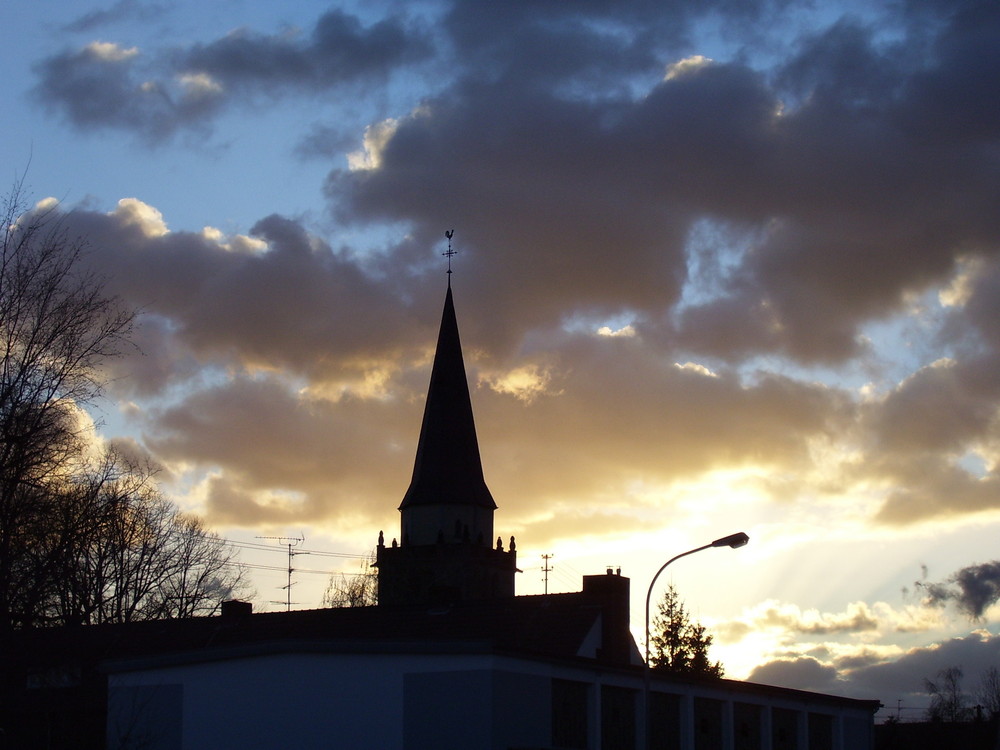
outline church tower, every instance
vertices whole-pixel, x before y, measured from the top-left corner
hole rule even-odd
[[[500,539],[493,541],[493,514],[497,507],[484,478],[449,277],[449,281],[411,481],[400,505],[401,529],[398,546],[395,538],[388,547],[380,533],[377,555],[379,605],[430,603],[451,603],[513,596],[516,554],[513,536],[506,552]]]

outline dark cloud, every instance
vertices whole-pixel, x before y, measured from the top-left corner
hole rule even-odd
[[[403,220],[415,226],[419,239],[433,237],[455,214],[465,218],[464,237],[483,259],[493,305],[515,309],[519,295],[546,294],[551,310],[534,309],[538,325],[586,307],[634,315],[646,332],[698,352],[733,360],[769,352],[808,362],[841,362],[864,353],[863,324],[902,310],[906,298],[948,278],[958,258],[971,250],[994,255],[1000,223],[987,198],[1000,176],[989,140],[973,144],[961,134],[922,129],[915,82],[936,64],[894,52],[906,42],[885,43],[869,29],[843,21],[802,46],[775,80],[743,63],[690,63],[635,96],[620,87],[596,87],[577,94],[552,82],[549,70],[506,77],[507,60],[497,53],[394,127],[371,170],[332,173],[327,190],[342,220]],[[675,322],[664,314],[674,306],[687,279],[686,242],[695,221],[706,218],[743,229],[750,247],[720,280],[722,294],[684,309]],[[502,39],[506,22],[542,33],[548,26],[517,13],[501,14],[495,35]],[[957,19],[939,19],[920,35],[961,33]],[[957,70],[941,67],[936,73],[964,87]],[[567,17],[550,36],[554,48],[570,22]],[[996,84],[992,62],[979,73]],[[554,291],[548,281],[557,277],[566,284]],[[625,70],[611,54],[609,70]]]
[[[408,20],[391,16],[368,26],[338,10],[323,15],[308,36],[243,30],[145,62],[154,75],[138,76],[141,55],[97,54],[94,48],[53,57],[39,65],[39,94],[80,125],[134,128],[156,140],[192,123],[208,124],[221,107],[264,94],[273,97],[384,77],[422,60],[447,67],[416,111],[385,128],[369,170],[332,172],[326,189],[338,219],[355,222],[398,221],[413,228],[416,246],[425,246],[460,216],[464,248],[478,259],[477,295],[515,316],[514,327],[552,326],[578,314],[629,315],[653,339],[732,362],[766,352],[804,362],[841,363],[866,352],[861,326],[899,311],[907,298],[945,280],[966,254],[996,255],[1000,221],[991,201],[1000,173],[995,153],[1000,106],[988,95],[1000,82],[994,49],[1000,23],[994,3],[969,2],[920,10],[905,5],[879,12],[877,23],[839,17],[794,36],[785,24],[769,32],[785,3],[546,3],[496,8],[463,1],[447,6],[432,35]],[[688,239],[697,221],[719,222],[742,235],[745,247],[715,280],[716,293],[676,310],[689,278]],[[695,33],[710,15],[735,50],[727,61],[688,61],[663,77],[665,67],[698,50]],[[336,126],[320,124],[300,138],[300,154],[329,154],[344,141]],[[763,46],[741,48],[732,39]]]
[[[1000,263],[994,263],[981,269],[972,280],[968,303],[956,314],[953,326],[949,327],[947,334],[951,336],[969,336],[973,331],[995,353],[1000,352]],[[987,375],[999,377],[996,373],[1000,371],[995,362],[991,362]]]
[[[995,49],[1000,17],[994,3],[899,4],[856,18],[817,16],[795,32],[779,20],[783,3],[709,3],[453,3],[437,19],[391,16],[367,25],[340,11],[327,12],[306,34],[248,30],[167,52],[98,43],[39,62],[37,94],[80,126],[130,129],[161,140],[240,103],[347,87],[358,96],[389,97],[386,81],[401,70],[417,88],[407,99],[420,105],[369,125],[365,157],[329,174],[325,190],[338,231],[398,228],[399,243],[364,252],[312,236],[293,218],[266,216],[247,237],[168,231],[146,205],[128,201],[110,215],[78,211],[72,225],[92,240],[94,263],[113,273],[112,288],[148,314],[139,328],[143,355],[124,361],[133,393],[158,394],[181,382],[203,389],[215,373],[233,374],[233,395],[214,387],[153,416],[148,435],[173,460],[216,462],[232,468],[225,508],[259,485],[319,496],[318,486],[237,455],[215,455],[197,438],[207,427],[183,414],[234,415],[225,437],[236,447],[244,378],[269,377],[264,397],[300,406],[354,395],[358,419],[378,414],[378,399],[420,403],[441,286],[427,271],[444,228],[456,228],[462,266],[456,287],[487,464],[506,467],[491,483],[517,513],[542,497],[549,512],[580,496],[577,518],[595,517],[591,504],[625,502],[617,490],[632,478],[660,486],[722,467],[765,468],[759,487],[784,500],[815,491],[883,498],[879,520],[897,525],[949,514],[972,513],[1000,506],[1000,478],[988,457],[999,436],[1000,283],[996,98],[982,95],[1000,85]],[[961,280],[937,346],[942,360],[921,359],[908,378],[863,397],[793,375],[755,374],[751,368],[822,364],[834,372],[870,364],[874,352],[865,327],[908,310],[928,291]],[[330,156],[346,149],[342,122],[304,125],[299,153]],[[709,61],[697,38],[710,18],[727,53]],[[847,458],[818,485],[816,445]],[[403,424],[375,415],[372,440],[395,441]],[[617,338],[592,334],[610,320],[635,335]],[[308,513],[333,512],[321,502]]]
[[[755,668],[748,677],[748,681],[824,693],[841,693],[844,686],[838,686],[838,673],[835,667],[825,665],[810,656],[801,658],[776,660]]]
[[[139,0],[118,0],[114,4],[102,9],[91,11],[66,24],[65,30],[78,33],[88,32],[129,20],[139,20],[147,23],[161,17],[167,10],[168,6]]]
[[[954,638],[927,646],[911,649],[899,657],[883,660],[879,663],[848,670],[843,675],[843,684],[849,686],[849,694],[856,697],[880,699],[887,704],[898,698],[904,699],[904,704],[910,706],[921,700],[926,703],[924,692],[924,680],[935,676],[943,669],[954,666],[962,668],[965,674],[966,686],[971,687],[977,683],[981,671],[991,665],[995,665],[1000,657],[1000,637],[980,631],[958,638]]]
[[[375,464],[355,456],[357,445],[406,446],[415,442],[442,289],[415,265],[409,278],[387,273],[383,260],[361,262],[346,249],[337,251],[290,219],[271,215],[257,224],[250,237],[168,231],[156,211],[137,201],[124,201],[109,215],[79,210],[66,215],[67,228],[90,239],[89,261],[110,278],[110,289],[143,312],[137,330],[138,351],[114,364],[112,388],[121,395],[157,396],[183,384],[191,393],[169,410],[146,414],[147,439],[166,463],[221,467],[233,473],[225,486],[264,491],[298,493],[314,499],[282,507],[282,512],[329,517],[340,513],[355,494],[320,490],[343,482],[355,487],[363,470],[380,473]],[[893,482],[882,520],[901,524],[943,512],[966,512],[995,504],[994,483],[974,478],[948,456],[988,434],[993,388],[989,367],[938,365],[919,372],[881,400],[862,405],[848,392],[763,371],[750,378],[733,369],[679,363],[640,335],[609,336],[532,327],[516,314],[499,322],[489,315],[489,297],[462,281],[456,288],[488,482],[515,525],[530,517],[543,534],[546,514],[580,518],[580,527],[611,509],[633,505],[637,499],[614,490],[637,480],[663,488],[717,469],[751,468],[769,478],[757,487],[778,499],[794,500],[800,492],[817,492],[815,444],[864,447],[866,460],[854,460],[827,491],[840,494],[876,480]],[[333,466],[315,455],[311,473],[292,458],[268,461],[303,443],[334,445],[317,423],[305,428],[301,416],[327,420],[344,434],[353,418],[367,424],[365,439],[337,446],[350,458]],[[381,456],[396,468],[400,487],[379,483],[378,498],[401,492],[413,457],[403,448]],[[270,428],[250,430],[257,400]],[[408,248],[389,250],[390,257],[407,258]],[[245,377],[264,378],[252,389]]]
[[[158,142],[173,135],[181,125],[200,126],[218,110],[218,95],[214,89],[198,80],[158,82],[141,76],[145,63],[138,49],[107,43],[94,42],[79,50],[64,52],[43,60],[35,66],[39,81],[33,92],[37,99],[80,129],[110,128],[136,132],[150,142]]]
[[[924,603],[930,606],[941,606],[951,602],[962,612],[973,619],[981,619],[986,609],[1000,600],[1000,560],[987,563],[972,565],[960,570],[941,583],[920,582],[916,584],[925,595]]]
[[[109,290],[121,296],[130,306],[154,317],[141,321],[138,344],[148,357],[136,362],[130,376],[139,390],[166,383],[171,372],[161,368],[171,361],[174,379],[191,373],[184,357],[197,356],[203,365],[266,369],[286,368],[292,373],[321,380],[360,376],[369,368],[387,366],[400,350],[427,347],[412,340],[418,331],[431,338],[435,323],[432,318],[417,322],[397,284],[403,280],[378,281],[366,275],[345,251],[338,252],[294,222],[274,215],[259,221],[250,235],[225,238],[209,233],[168,232],[157,212],[139,201],[123,201],[111,214],[77,211],[67,215],[67,226],[89,240],[88,260],[109,278]],[[415,282],[405,296],[420,294],[420,284]]]
[[[665,484],[715,468],[741,465],[787,467],[810,461],[801,445],[836,422],[837,395],[778,380],[745,389],[734,379],[717,379],[651,363],[635,347],[630,351],[599,340],[578,345],[571,362],[587,376],[556,377],[530,405],[481,381],[473,392],[486,478],[503,510],[498,522],[529,529],[536,543],[582,533],[589,528],[601,534],[633,531],[639,523],[630,513],[637,501],[613,489],[636,480]],[[194,393],[168,410],[148,414],[146,441],[165,463],[223,469],[229,478],[223,485],[265,492],[301,496],[301,503],[276,503],[271,510],[310,519],[333,519],[345,513],[379,515],[404,493],[412,463],[429,364],[426,357],[401,361],[402,370],[385,381],[385,398],[362,397],[349,389],[323,390],[320,380],[312,393],[296,393],[295,383],[272,378],[240,379]],[[258,501],[247,503],[245,515],[237,517],[232,491],[226,497],[227,522],[253,523],[262,517]],[[848,623],[825,624],[837,631],[865,626],[856,616]],[[478,381],[475,359],[469,360],[472,383]]]
[[[342,86],[384,81],[394,70],[430,57],[431,47],[426,36],[398,18],[387,18],[366,27],[356,18],[336,9],[321,16],[307,39],[291,33],[258,34],[243,28],[213,42],[169,53],[157,49],[148,54],[139,49],[108,42],[92,42],[80,50],[64,51],[35,64],[38,82],[34,88],[35,98],[79,128],[132,131],[149,143],[159,143],[187,130],[204,131],[225,107],[254,102],[261,94],[273,99],[294,92],[314,93]],[[97,16],[76,22],[91,25],[107,18]],[[117,12],[136,12],[128,3],[116,7]]]
[[[940,35],[934,38],[928,51],[932,64],[918,71],[908,83],[907,98],[900,114],[911,127],[915,127],[914,117],[920,117],[920,128],[940,140],[964,142],[970,145],[994,143],[1000,124],[1000,104],[989,93],[1000,76],[1000,63],[995,52],[1000,36],[1000,10],[995,3],[985,2],[954,3],[947,24]]]
[[[285,93],[286,88],[319,92],[344,83],[386,78],[394,69],[426,59],[432,53],[429,41],[423,34],[409,29],[400,18],[384,19],[365,28],[357,18],[339,10],[332,10],[320,17],[309,37],[305,40],[287,33],[267,35],[241,29],[209,44],[193,46],[179,57],[175,64],[179,73],[206,74],[221,84],[225,90],[245,88],[251,92]]]
[[[967,687],[975,686],[982,669],[995,663],[1000,655],[1000,637],[983,632],[975,632],[959,638],[954,638],[927,646],[910,649],[900,656],[880,657],[871,648],[834,658],[827,655],[790,657],[773,660],[754,669],[749,676],[750,681],[787,687],[845,695],[856,698],[882,700],[887,706],[899,699],[910,709],[925,705],[924,680],[951,666],[964,668]]]
[[[277,521],[329,521],[347,516],[378,518],[390,513],[404,493],[412,466],[412,450],[420,417],[419,403],[373,402],[347,397],[335,402],[297,394],[286,382],[263,379],[241,379],[196,393],[175,406],[151,414],[146,440],[156,455],[168,462],[191,462],[225,472],[211,481],[206,513],[215,522],[249,525]]]
[[[879,477],[890,489],[878,520],[894,524],[905,524],[944,514],[976,512],[1000,507],[1000,474],[987,458],[989,448],[1000,434],[997,409],[1000,398],[1000,375],[997,354],[968,354],[963,360],[943,359],[916,372],[881,399],[868,405],[861,413],[867,459],[857,470],[872,478]],[[965,462],[967,458],[979,456],[982,461]]]

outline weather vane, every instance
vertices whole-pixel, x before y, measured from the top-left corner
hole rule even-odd
[[[451,240],[454,234],[454,230],[445,230],[445,236],[448,240],[448,247],[447,251],[441,254],[448,258],[448,267],[447,271],[448,277],[448,284],[450,288],[450,277],[452,273],[451,264],[451,259],[457,252],[452,249]]]

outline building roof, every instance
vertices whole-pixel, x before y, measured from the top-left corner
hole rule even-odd
[[[607,627],[605,602],[592,593],[570,593],[514,597],[501,601],[479,602],[440,607],[370,607],[261,613],[237,612],[220,616],[102,625],[33,629],[9,634],[0,655],[0,693],[34,687],[60,688],[76,684],[92,684],[96,667],[115,673],[283,653],[420,654],[491,654],[564,662],[601,663],[601,669],[633,672],[641,667],[633,644],[633,661],[600,659],[602,629]],[[699,685],[758,700],[766,696],[822,704],[862,707],[873,712],[880,704],[876,701],[855,699],[733,680],[652,672],[654,690],[668,689],[669,685]]]
[[[106,661],[144,665],[157,661],[172,663],[218,659],[224,652],[273,651],[312,649],[376,653],[385,651],[415,653],[463,651],[491,652],[550,658],[597,658],[600,645],[600,619],[606,604],[599,597],[579,592],[433,607],[422,606],[335,608],[282,612],[252,613],[249,605],[231,608],[221,616],[135,622],[131,623],[34,629],[8,633],[0,659],[0,671],[10,675],[44,676],[61,673],[69,664],[87,668]]]
[[[450,284],[446,296],[411,482],[398,509],[416,505],[439,504],[473,505],[493,510],[497,507],[484,479],[468,385]]]

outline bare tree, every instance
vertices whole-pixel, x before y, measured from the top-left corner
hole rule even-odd
[[[720,678],[724,671],[721,662],[712,663],[707,655],[713,639],[701,623],[692,621],[675,588],[670,584],[658,606],[658,611],[652,625],[650,639],[652,668],[669,672],[706,675]]]
[[[0,629],[67,623],[97,623],[210,614],[227,598],[243,592],[245,577],[231,549],[194,517],[183,515],[155,487],[153,466],[109,448],[94,459],[81,409],[101,394],[100,366],[125,348],[134,317],[116,299],[105,294],[103,280],[87,270],[82,262],[83,243],[68,236],[55,208],[25,209],[18,183],[3,204],[3,236],[0,251]]]
[[[52,583],[46,619],[50,622],[97,623],[212,615],[224,599],[246,594],[245,573],[232,550],[219,537],[206,529],[199,518],[181,513],[156,488],[151,467],[126,459],[112,449],[86,474],[74,479],[72,490],[63,493],[66,522],[59,525],[60,532],[52,536],[69,536],[61,551],[49,550],[49,557],[61,562],[60,574]]]
[[[52,486],[66,479],[79,452],[79,423],[74,414],[77,405],[91,402],[102,390],[97,367],[106,359],[120,354],[131,330],[133,316],[116,299],[105,294],[102,280],[80,264],[83,242],[70,238],[53,207],[25,210],[20,182],[16,184],[0,208],[3,224],[0,251],[0,627],[34,624],[47,575],[38,578],[38,543],[47,537],[45,530],[58,497]]]
[[[987,716],[994,717],[1000,716],[1000,669],[995,666],[989,666],[981,675],[979,684],[975,694],[978,702],[986,712]]]
[[[339,573],[332,576],[324,593],[322,601],[324,607],[338,608],[347,607],[360,607],[373,606],[378,603],[378,582],[376,570],[374,566],[375,558],[375,553],[373,553],[362,561],[360,573],[354,574]]]
[[[971,715],[966,696],[962,689],[963,670],[955,665],[939,671],[935,680],[925,678],[924,683],[925,690],[931,698],[931,702],[926,712],[927,719],[933,721],[958,722],[968,720]]]
[[[249,592],[245,570],[236,560],[236,553],[216,534],[206,529],[199,517],[175,512],[170,522],[170,540],[164,551],[169,562],[167,573],[159,587],[157,617],[189,617],[216,614],[224,600],[245,597]]]

